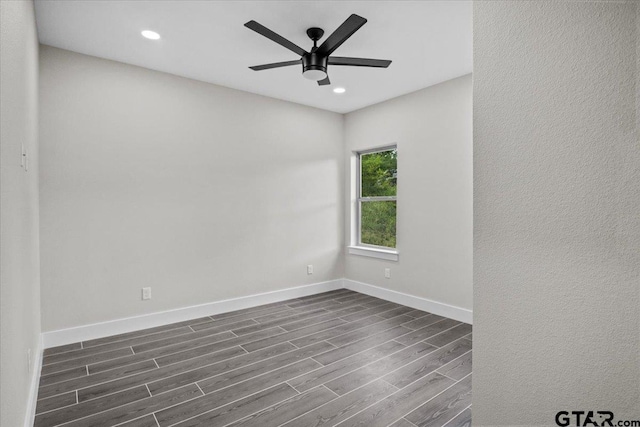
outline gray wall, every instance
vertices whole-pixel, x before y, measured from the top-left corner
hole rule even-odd
[[[10,427],[23,425],[29,401],[29,388],[31,384],[37,353],[40,349],[40,290],[38,200],[38,46],[32,1],[1,1],[0,6],[0,61],[1,65],[0,82],[0,207],[0,350],[0,426]],[[29,168],[27,172],[21,166],[22,143],[27,147],[29,155]],[[27,363],[27,351],[32,350],[31,367]]]
[[[560,410],[613,410],[617,419],[640,419],[640,315],[640,147],[634,114],[637,89],[637,5],[633,2],[475,2],[474,9],[474,360],[473,407],[474,425],[555,425],[554,416]]]
[[[339,278],[343,276],[343,119],[341,115],[84,55],[41,46],[41,206],[43,331],[49,331]],[[153,299],[141,301],[141,287],[151,286]],[[314,275],[307,275],[306,264],[314,264]]]
[[[472,77],[467,75],[348,114],[345,119],[345,133],[347,168],[355,151],[391,144],[398,145],[398,180],[397,247],[400,254],[398,263],[354,255],[346,255],[345,269],[347,278],[467,309],[472,310],[472,186]],[[351,230],[351,215],[346,213],[346,230]],[[384,279],[384,268],[391,268],[391,279]],[[351,203],[350,191],[347,187],[346,202]],[[350,244],[350,233],[346,233],[346,245]]]

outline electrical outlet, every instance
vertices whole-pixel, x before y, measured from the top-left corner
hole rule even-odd
[[[308,275],[312,275],[313,273],[313,265],[307,265],[307,273]]]
[[[27,351],[27,371],[29,375],[31,372],[32,363],[31,362],[31,350],[30,347]]]
[[[390,279],[391,277],[391,272],[390,268],[385,268],[384,275],[385,273],[385,278]]]
[[[142,300],[150,300],[151,298],[151,287],[146,287],[142,288]]]

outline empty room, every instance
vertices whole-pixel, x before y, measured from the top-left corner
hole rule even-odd
[[[634,1],[345,1],[1,0],[1,313],[0,427],[109,426],[410,427],[640,425],[640,145],[638,141],[640,69],[640,5]]]

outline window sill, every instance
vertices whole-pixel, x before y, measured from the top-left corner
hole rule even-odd
[[[376,258],[391,261],[399,261],[399,254],[396,250],[382,249],[360,246],[349,246],[348,248],[349,254],[354,255]]]

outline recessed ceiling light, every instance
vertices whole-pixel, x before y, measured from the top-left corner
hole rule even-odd
[[[156,32],[148,30],[145,30],[141,32],[141,35],[147,39],[156,40],[160,39],[160,35]]]
[[[333,92],[337,94],[341,94],[346,92],[346,89],[341,87],[337,87],[333,89]]]

